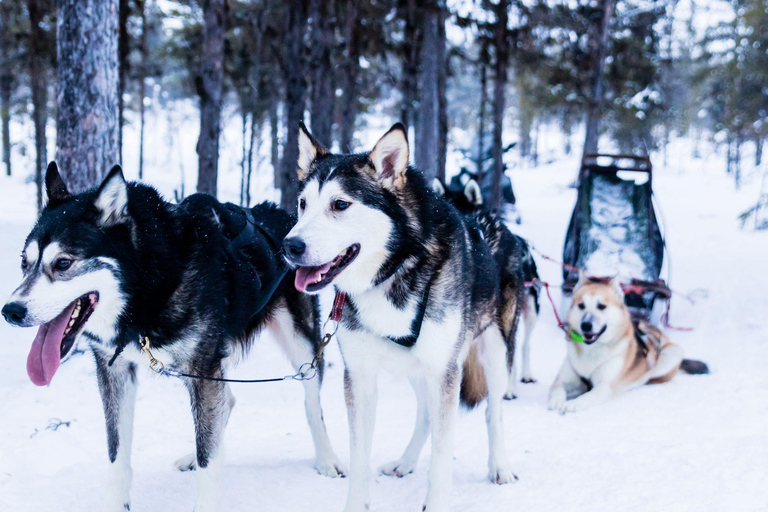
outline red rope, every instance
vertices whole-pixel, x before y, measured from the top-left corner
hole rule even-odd
[[[547,296],[552,306],[554,315],[557,321],[559,329],[565,329],[565,325],[562,321],[558,313],[557,308],[553,299],[550,292],[550,287],[549,283],[542,281],[544,287],[546,291]]]

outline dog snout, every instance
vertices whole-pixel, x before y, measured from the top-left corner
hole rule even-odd
[[[284,239],[283,245],[285,252],[288,257],[292,259],[297,258],[303,255],[306,250],[306,244],[301,238],[297,237],[292,237]]]
[[[591,323],[593,322],[585,321],[581,323],[580,328],[581,326],[582,333],[591,333],[593,329],[593,324]]]
[[[13,325],[22,325],[27,315],[27,309],[21,302],[12,302],[5,305],[2,309],[2,314],[7,322]]]

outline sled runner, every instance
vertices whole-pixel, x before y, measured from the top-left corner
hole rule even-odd
[[[654,206],[652,187],[652,166],[649,158],[630,155],[585,154],[582,160],[577,199],[566,236],[563,253],[563,294],[569,298],[578,279],[578,269],[582,269],[592,276],[612,277],[618,273],[632,278],[625,288],[627,305],[635,319],[650,320],[655,307],[662,312],[672,293],[661,276],[665,255],[665,244]]]

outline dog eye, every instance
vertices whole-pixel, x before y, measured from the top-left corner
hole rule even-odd
[[[343,200],[335,200],[333,204],[333,209],[338,211],[342,211],[347,209],[350,205],[351,204],[347,201]]]
[[[299,206],[300,210],[304,210],[306,206],[306,199],[302,197],[299,201]]]
[[[598,303],[597,305],[597,309],[601,311],[606,309],[606,305],[604,304]]]
[[[580,310],[584,310],[585,309],[585,305],[583,302],[578,304],[578,307]]]
[[[69,269],[72,263],[72,260],[65,258],[59,258],[54,264],[54,266],[53,266],[55,270],[63,271]]]
[[[25,273],[28,267],[28,262],[26,258],[27,257],[22,257],[21,266],[21,270]]]

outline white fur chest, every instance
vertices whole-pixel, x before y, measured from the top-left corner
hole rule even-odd
[[[612,378],[616,375],[620,374],[623,367],[624,360],[623,355],[624,351],[618,345],[608,346],[598,343],[592,346],[584,346],[579,352],[574,343],[569,343],[567,349],[568,359],[574,370],[582,377],[591,381],[595,385],[595,378],[601,379],[608,378]]]

